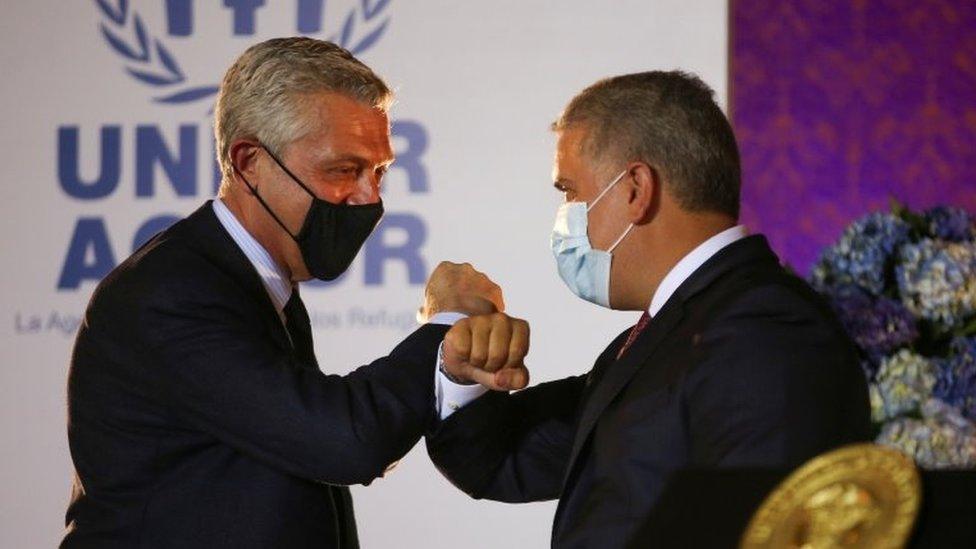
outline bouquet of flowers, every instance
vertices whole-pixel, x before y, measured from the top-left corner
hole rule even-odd
[[[848,226],[838,242],[824,250],[811,275],[812,285],[828,298],[842,323],[860,351],[863,369],[868,379],[873,420],[879,428],[877,442],[902,450],[924,468],[976,468],[976,219],[960,208],[938,207],[918,214],[895,202],[890,213],[872,213]]]

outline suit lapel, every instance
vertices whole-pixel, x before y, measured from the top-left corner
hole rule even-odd
[[[671,332],[683,316],[684,303],[693,296],[706,288],[723,275],[746,264],[759,261],[779,262],[763,235],[753,235],[731,244],[717,253],[690,276],[676,291],[623,356],[615,362],[611,356],[603,374],[594,377],[595,383],[582,403],[582,409],[564,480],[564,497],[581,451],[600,416],[650,358],[666,336]],[[615,353],[619,346],[612,344],[608,351],[612,348]],[[624,341],[622,337],[618,337],[615,343]]]
[[[259,275],[247,257],[216,217],[210,200],[172,229],[182,232],[189,245],[201,253],[240,283],[248,295],[255,301],[276,343],[291,354],[297,352]],[[335,511],[335,517],[339,547],[359,547],[351,495],[349,488],[342,486],[326,486]],[[314,364],[309,318],[303,304],[297,321],[304,332],[299,336],[307,338],[308,351]]]
[[[292,348],[289,337],[274,305],[256,270],[247,257],[216,217],[212,205],[212,201],[208,201],[184,220],[190,246],[196,248],[239,281],[258,306],[262,316],[270,330],[276,343],[284,349],[288,350]]]
[[[674,302],[669,304],[656,315],[619,360],[610,358],[611,362],[605,366],[605,370],[584,402],[570,457],[567,478],[582,448],[600,416],[607,407],[626,386],[637,372],[654,352],[666,335],[675,327],[682,316],[681,302]]]

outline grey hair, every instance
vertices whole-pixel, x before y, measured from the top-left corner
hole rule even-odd
[[[380,77],[346,50],[333,43],[305,37],[292,37],[267,40],[248,48],[224,74],[214,112],[214,128],[219,165],[225,181],[232,177],[233,169],[229,148],[235,139],[254,138],[279,155],[288,144],[306,135],[313,127],[315,120],[305,114],[303,99],[312,94],[326,92],[341,94],[386,112],[393,101],[392,92]]]
[[[613,77],[596,82],[572,99],[552,127],[557,133],[573,126],[585,130],[582,147],[589,159],[601,164],[645,161],[661,174],[669,191],[683,209],[694,212],[707,211],[723,213],[738,218],[740,198],[741,174],[739,152],[731,126],[714,99],[714,93],[699,77],[680,71],[652,71]]]

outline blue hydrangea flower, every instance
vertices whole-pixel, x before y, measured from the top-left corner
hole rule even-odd
[[[976,420],[976,337],[959,337],[952,340],[950,357],[937,361],[937,381],[933,390],[933,395],[952,406],[957,407],[964,416],[972,420]]]
[[[836,244],[824,250],[810,277],[813,285],[828,297],[844,328],[862,351],[861,366],[868,377],[872,419],[882,427],[878,442],[899,448],[927,468],[958,467],[976,468],[976,336],[953,338],[947,352],[931,357],[919,355],[912,348],[935,350],[946,348],[940,339],[946,334],[963,333],[964,324],[976,320],[976,217],[959,208],[936,207],[920,215],[896,206],[897,214],[871,214],[850,225]]]
[[[936,381],[936,368],[929,359],[903,348],[894,355],[882,360],[874,383],[869,384],[869,394],[873,422],[880,423],[907,414],[917,413],[921,406],[930,396]]]
[[[849,285],[836,288],[830,293],[830,302],[846,332],[870,360],[872,374],[883,357],[898,349],[909,345],[918,339],[919,333],[914,315],[900,302],[884,297],[875,297],[856,286]]]
[[[944,206],[939,206],[929,210],[925,215],[925,220],[932,235],[936,238],[949,241],[959,242],[971,240],[974,235],[974,218],[965,210],[961,208]]]
[[[928,469],[955,468],[976,468],[976,425],[962,417],[955,409],[936,399],[930,399],[922,406],[922,419],[901,418],[885,423],[876,442],[899,450],[915,460],[919,466]]]
[[[888,266],[898,248],[909,240],[910,225],[892,213],[871,213],[847,228],[838,242],[825,250],[812,271],[812,281],[814,286],[822,289],[834,286],[852,284],[859,286],[876,295],[881,295],[885,288],[885,277]]]
[[[970,242],[960,243],[924,239],[920,242],[903,245],[899,251],[900,264],[896,267],[896,279],[903,304],[916,315],[948,327],[953,326],[976,312],[976,245]]]

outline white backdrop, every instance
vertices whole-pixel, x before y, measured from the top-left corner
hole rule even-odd
[[[529,364],[536,382],[583,372],[611,337],[633,321],[636,315],[606,312],[574,298],[558,279],[547,243],[559,196],[549,183],[553,142],[547,126],[573,94],[599,78],[620,73],[679,67],[696,72],[715,88],[723,106],[726,98],[727,18],[725,0],[617,0],[613,1],[469,0],[268,0],[252,11],[242,7],[252,2],[173,0],[7,0],[0,24],[0,167],[0,215],[3,262],[0,270],[2,359],[0,373],[0,547],[52,547],[60,539],[72,472],[65,433],[65,376],[75,328],[97,279],[131,252],[137,231],[152,232],[159,216],[185,216],[213,194],[210,87],[218,83],[227,65],[250,44],[270,37],[303,33],[344,41],[398,91],[396,145],[401,157],[386,184],[387,220],[346,278],[329,288],[307,288],[303,293],[315,320],[316,350],[324,370],[341,373],[381,355],[410,331],[426,275],[439,260],[471,261],[503,286],[510,313],[530,320],[534,332]],[[449,485],[432,467],[421,442],[389,477],[353,491],[363,547],[546,547],[555,504],[510,505],[473,501]]]

